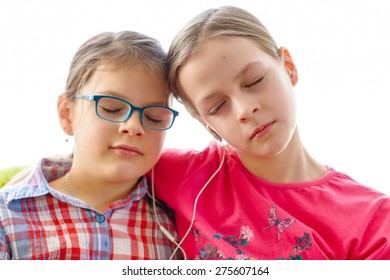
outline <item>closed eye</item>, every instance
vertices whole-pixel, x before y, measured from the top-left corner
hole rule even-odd
[[[150,117],[152,116],[144,115],[144,120],[146,120],[148,122],[156,123],[160,123],[163,121],[158,119],[157,119]]]
[[[224,101],[218,104],[217,105],[216,107],[212,108],[210,112],[209,111],[209,115],[214,115],[218,113],[222,107],[226,104],[227,100],[224,100]]]
[[[262,77],[256,80],[252,83],[248,85],[245,86],[245,88],[249,88],[255,86],[256,86],[256,85],[261,83],[264,77]]]
[[[117,114],[121,112],[123,110],[121,109],[112,109],[101,107],[106,113],[111,114]]]

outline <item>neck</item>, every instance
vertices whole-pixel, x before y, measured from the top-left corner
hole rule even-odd
[[[314,160],[304,148],[300,140],[298,130],[296,130],[291,140],[286,148],[278,154],[271,157],[264,158],[239,155],[240,158],[244,166],[253,174],[270,182],[277,183],[290,183],[305,182],[317,179],[323,175],[326,171],[326,167]]]
[[[110,204],[127,196],[135,187],[137,185],[138,179],[133,181],[119,182],[111,181],[100,178],[102,177],[86,175],[71,169],[66,175],[50,183],[52,187],[62,192],[73,196],[85,202],[100,212],[104,212]]]

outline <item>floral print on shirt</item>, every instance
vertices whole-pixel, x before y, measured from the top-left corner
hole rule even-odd
[[[281,260],[287,259],[294,260],[303,260],[302,253],[302,252],[306,251],[312,246],[311,241],[311,237],[306,231],[302,237],[295,237],[295,240],[297,244],[294,246],[292,251],[289,257],[287,258],[278,258]]]
[[[222,240],[226,242],[236,250],[236,256],[226,256],[218,247],[213,246],[212,242],[209,242],[200,248],[199,253],[195,259],[206,260],[204,259],[243,260],[254,259],[245,254],[245,249],[254,239],[254,234],[250,227],[246,225],[241,225],[239,234],[235,235],[228,235],[226,236],[220,232],[215,232],[211,240]],[[296,222],[296,220],[292,218],[279,219],[276,206],[273,204],[268,212],[268,226],[261,228],[264,230],[276,228],[278,241],[281,242],[281,234],[285,232],[288,228]],[[303,253],[308,250],[312,246],[310,234],[304,232],[302,237],[294,237],[295,243],[290,254],[287,258],[283,257],[277,258],[280,260],[288,259],[293,260],[303,260]],[[191,232],[194,238],[196,243],[200,243],[200,239],[207,240],[209,239],[201,233],[197,228],[193,228]]]
[[[213,239],[223,240],[228,243],[233,247],[234,247],[237,253],[236,257],[228,257],[217,247],[212,246],[210,243],[200,248],[199,254],[195,259],[226,259],[246,260],[251,259],[247,255],[242,249],[247,246],[254,238],[253,233],[249,226],[240,226],[240,232],[239,236],[230,235],[226,236],[218,232],[215,232]],[[197,229],[193,229],[192,234],[194,237],[196,242],[198,242],[200,237],[205,238],[201,232]]]

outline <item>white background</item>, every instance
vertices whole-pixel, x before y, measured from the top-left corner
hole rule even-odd
[[[176,260],[134,260],[96,261],[92,260],[78,261],[53,261],[49,263],[44,260],[20,260],[16,261],[0,261],[0,269],[3,275],[17,275],[22,279],[29,279],[37,277],[41,280],[86,279],[99,279],[122,280],[126,279],[137,280],[186,280],[209,279],[238,280],[248,280],[271,279],[275,280],[298,279],[302,280],[323,279],[340,279],[348,275],[348,279],[360,280],[373,279],[381,280],[388,279],[388,260],[374,260],[370,261],[350,260],[328,261],[324,260],[306,261],[299,262],[299,266],[296,261],[264,260],[241,260],[236,262],[229,260],[210,260],[206,261],[188,260],[184,261]],[[260,273],[268,268],[268,274]],[[127,271],[136,275],[126,275]],[[182,275],[178,275],[180,270]]]
[[[104,31],[134,30],[158,38],[167,50],[174,35],[184,23],[203,10],[228,4],[245,8],[260,18],[269,30],[278,44],[289,49],[298,68],[299,80],[295,90],[298,102],[300,134],[307,149],[317,160],[349,175],[360,182],[390,195],[390,178],[388,174],[388,160],[390,156],[390,114],[389,110],[390,52],[390,1],[383,0],[359,1],[328,0],[324,1],[297,0],[173,1],[87,0],[81,1],[7,0],[0,3],[0,132],[0,169],[21,164],[34,164],[41,157],[72,152],[72,143],[65,143],[66,137],[58,123],[56,108],[57,97],[63,91],[70,62],[78,47],[91,36]],[[180,111],[180,116],[172,129],[168,132],[166,146],[184,148],[188,147],[203,149],[212,138],[195,120],[191,119],[180,104],[175,103],[174,108]]]
[[[205,261],[189,260],[185,261],[175,260],[135,260],[127,261],[123,260],[107,261],[96,261],[92,260],[78,261],[53,261],[49,263],[44,260],[20,260],[16,261],[0,261],[1,272],[5,275],[17,275],[22,279],[29,279],[35,276],[41,280],[85,279],[99,279],[121,280],[125,279],[138,280],[186,280],[209,279],[240,280],[248,280],[271,279],[275,280],[298,279],[302,280],[323,279],[339,279],[348,275],[348,279],[360,280],[373,279],[388,279],[388,261],[384,260],[365,261],[355,260],[333,261],[319,260],[298,262],[291,261],[269,260],[241,260],[236,262],[229,260],[211,260]],[[261,274],[261,270],[266,272],[268,268],[268,273]]]

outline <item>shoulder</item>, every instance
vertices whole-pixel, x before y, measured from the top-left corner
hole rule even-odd
[[[48,193],[47,188],[43,188],[40,183],[35,183],[31,181],[26,181],[20,182],[16,184],[10,185],[5,186],[4,188],[0,190],[0,207],[3,209],[11,207],[12,203],[17,202],[24,199],[29,198],[41,196]]]
[[[160,159],[154,168],[154,179],[157,196],[164,200],[165,199],[176,199],[171,195],[179,196],[179,194],[189,194],[197,191],[197,185],[202,184],[198,182],[207,181],[221,163],[224,157],[231,152],[219,143],[211,142],[204,150],[200,151],[189,149],[165,149],[162,154]],[[149,173],[147,177],[151,177]]]
[[[344,228],[344,232],[348,232],[349,237],[356,237],[357,240],[360,239],[358,244],[351,243],[350,258],[379,259],[386,259],[390,258],[390,197],[372,188],[358,182],[342,172],[333,171],[334,173],[328,182],[329,190],[328,195],[332,195],[332,200],[328,206],[328,210],[334,207],[335,211],[333,212],[338,218],[338,227]],[[328,211],[328,215],[332,215],[331,211]]]
[[[223,153],[224,148],[219,142],[213,141],[203,150],[199,151],[194,149],[179,149],[167,148],[163,150],[160,159],[157,164],[160,165],[168,164],[171,165],[177,165],[208,161],[209,162],[218,161],[221,157]]]
[[[334,189],[338,189],[342,192],[346,193],[350,195],[362,196],[366,201],[370,197],[379,197],[388,198],[388,196],[373,188],[363,184],[357,181],[348,175],[344,173],[335,170],[329,167],[329,171],[331,174],[330,179],[325,183]]]
[[[8,204],[13,201],[45,195],[49,192],[49,182],[62,176],[69,170],[72,160],[68,157],[54,157],[52,158],[43,158],[33,167],[28,169],[28,174],[23,174],[23,178],[14,182],[15,183],[7,185],[0,190],[1,206]]]
[[[213,141],[202,151],[191,149],[166,149],[162,152],[161,156],[154,169],[155,174],[160,178],[165,178],[165,182],[179,181],[181,182],[196,173],[200,177],[203,173],[207,174],[218,166],[227,152],[225,147],[215,141]]]

